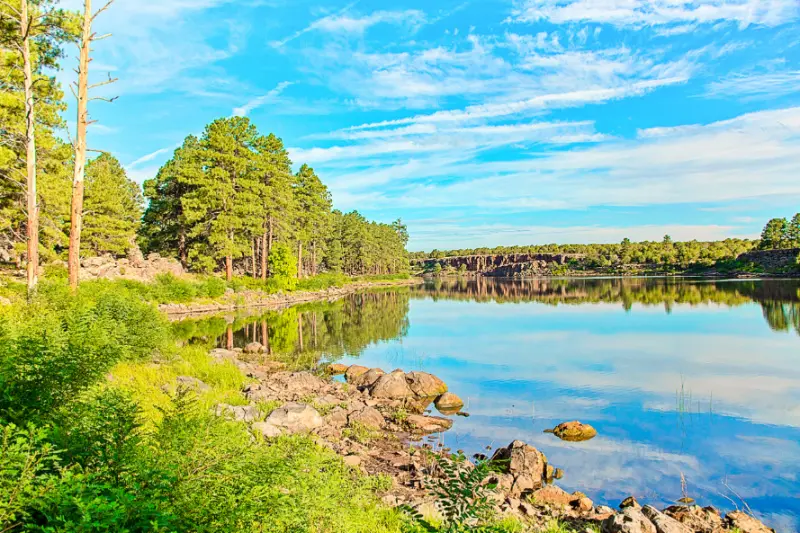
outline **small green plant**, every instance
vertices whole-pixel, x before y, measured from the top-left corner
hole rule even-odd
[[[349,423],[347,427],[342,432],[343,437],[353,440],[361,444],[365,444],[378,438],[381,434],[370,427],[358,421],[354,421]]]

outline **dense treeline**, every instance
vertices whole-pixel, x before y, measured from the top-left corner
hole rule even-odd
[[[762,232],[760,246],[761,249],[783,249],[800,248],[800,213],[796,213],[790,221],[785,218],[773,218],[766,224]]]
[[[555,244],[524,246],[512,246],[489,248],[464,249],[445,251],[434,250],[430,253],[416,252],[411,254],[412,259],[437,259],[449,257],[476,255],[523,254],[579,254],[585,256],[584,265],[591,267],[604,267],[623,264],[644,265],[648,264],[688,266],[694,264],[712,265],[720,260],[733,259],[743,253],[751,250],[758,245],[758,241],[743,239],[727,239],[723,241],[699,242],[701,241],[674,242],[668,235],[661,241],[633,242],[626,238],[620,244],[571,244],[563,245]]]
[[[353,275],[399,273],[407,270],[406,246],[408,239],[406,228],[399,220],[390,225],[370,222],[356,212],[344,214],[332,208],[331,194],[311,167],[303,164],[297,173],[292,173],[290,160],[281,140],[273,134],[262,136],[248,118],[234,117],[217,120],[208,125],[200,138],[189,136],[154,178],[144,183],[145,196],[150,200],[140,232],[142,245],[146,250],[174,256],[195,270],[210,271],[223,264],[228,277],[232,276],[235,262],[239,270],[267,280],[273,269],[285,274],[295,272],[288,263],[290,255],[296,255],[296,274],[301,278],[325,270]]]

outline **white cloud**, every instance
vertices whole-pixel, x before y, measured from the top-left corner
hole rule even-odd
[[[285,81],[278,84],[278,85],[267,93],[248,102],[242,106],[236,108],[232,111],[234,116],[246,116],[255,109],[259,108],[266,104],[274,102],[283,92],[283,91],[294,83]]]
[[[800,91],[800,70],[790,71],[778,72],[752,73],[735,73],[720,80],[709,83],[706,87],[705,96],[723,98],[729,97],[747,100],[760,99],[769,99],[789,95]]]
[[[418,10],[392,11],[376,11],[364,16],[358,16],[347,14],[353,6],[353,3],[338,12],[318,19],[302,29],[281,40],[273,41],[272,45],[279,48],[305,34],[314,31],[320,31],[330,33],[342,33],[352,35],[359,35],[363,33],[369,28],[378,24],[384,23],[409,26],[413,29],[426,23],[426,17],[424,13]]]
[[[161,155],[168,153],[174,149],[174,147],[166,147],[145,155],[137,159],[126,166],[126,170],[130,171],[138,167],[144,163],[149,162]]]
[[[742,28],[752,24],[775,26],[795,19],[798,15],[798,5],[796,0],[516,0],[510,21],[524,23],[546,20],[555,24],[581,22],[589,22],[638,27],[675,24],[700,23],[735,22]]]

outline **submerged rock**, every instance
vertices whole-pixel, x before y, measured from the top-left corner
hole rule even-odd
[[[452,421],[446,418],[440,417],[412,414],[407,417],[406,422],[411,429],[416,431],[420,431],[424,433],[434,433],[444,431],[452,427]]]
[[[464,404],[463,400],[458,396],[451,392],[447,392],[437,397],[434,403],[437,409],[444,414],[454,414],[462,408]]]
[[[328,375],[340,375],[345,374],[349,367],[346,365],[338,363],[333,363],[329,365],[325,369]]]
[[[561,439],[566,441],[575,442],[587,441],[593,438],[597,435],[597,431],[590,425],[582,423],[578,421],[571,421],[562,423],[556,426],[551,432]]]
[[[516,439],[506,447],[496,450],[491,461],[498,470],[511,476],[511,482],[508,490],[510,497],[519,497],[532,492],[544,486],[546,482],[546,472],[547,460],[543,453],[534,447]]]

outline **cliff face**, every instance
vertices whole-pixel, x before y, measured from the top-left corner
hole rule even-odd
[[[778,272],[796,267],[798,264],[798,258],[800,255],[800,248],[795,248],[791,249],[767,250],[757,250],[745,253],[738,256],[737,260],[742,262],[751,263],[758,265],[766,272]]]
[[[411,263],[427,270],[431,269],[435,263],[441,264],[443,269],[451,269],[458,270],[463,264],[468,272],[479,273],[486,276],[511,277],[524,274],[535,275],[548,273],[552,267],[566,264],[571,260],[581,260],[584,256],[580,254],[500,254],[496,255],[483,255],[452,257],[437,259],[416,260]]]

